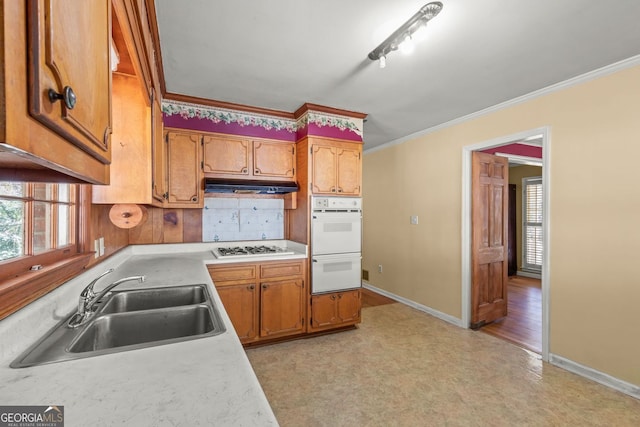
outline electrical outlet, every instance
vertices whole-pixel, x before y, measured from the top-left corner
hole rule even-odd
[[[99,253],[100,250],[99,241],[97,238],[95,241],[94,239],[94,258],[98,258],[100,256]]]
[[[410,219],[410,223],[413,225],[418,225],[418,217],[416,214],[415,216],[411,216]]]
[[[98,240],[99,244],[99,256],[103,256],[105,253],[105,248],[104,237],[100,237]]]
[[[381,273],[383,272],[383,268],[382,264],[379,264],[378,267],[378,272]]]

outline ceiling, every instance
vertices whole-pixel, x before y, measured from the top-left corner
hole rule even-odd
[[[306,102],[368,114],[364,127],[365,150],[398,139],[602,67],[640,54],[640,0],[508,0],[442,0],[444,8],[427,26],[426,37],[409,57],[397,51],[388,55],[386,68],[382,69],[366,55],[429,0],[325,0],[321,1],[281,0],[256,1],[252,0],[155,0],[161,51],[167,92],[289,112],[293,112]]]

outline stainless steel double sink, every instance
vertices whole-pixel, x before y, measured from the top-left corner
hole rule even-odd
[[[75,329],[67,326],[69,319],[73,314],[63,320],[24,352],[11,364],[11,368],[17,368],[82,358],[167,344],[217,335],[223,333],[226,329],[205,284],[180,286],[115,291],[97,303],[95,313],[83,327]]]

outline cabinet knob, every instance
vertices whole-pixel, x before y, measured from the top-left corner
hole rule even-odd
[[[249,290],[253,290],[255,289],[255,285],[251,284],[253,285],[249,285],[248,288]]]
[[[55,103],[59,100],[63,100],[66,108],[70,110],[74,108],[76,104],[77,100],[76,96],[73,90],[70,86],[65,86],[62,94],[57,92],[53,89],[49,89],[48,94],[49,99],[51,103]]]
[[[258,175],[259,173],[260,175],[260,170],[259,169],[255,169],[254,174]]]
[[[343,191],[340,187],[338,190],[338,192],[342,192]]]
[[[267,284],[263,284],[262,287],[262,289],[267,289],[268,287],[268,285]]]
[[[248,171],[248,170],[246,167],[242,169],[241,172],[243,173],[247,173]]]
[[[330,298],[331,300],[335,300],[336,298],[336,296],[335,295],[331,295]]]
[[[334,192],[335,194],[336,190],[335,187],[332,187],[331,192]]]
[[[192,197],[191,201],[193,202],[197,202],[198,200],[197,196],[193,196],[195,197]]]

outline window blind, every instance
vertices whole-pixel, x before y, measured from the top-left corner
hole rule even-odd
[[[541,272],[543,253],[542,219],[543,211],[542,177],[523,178],[523,262],[522,269]]]

